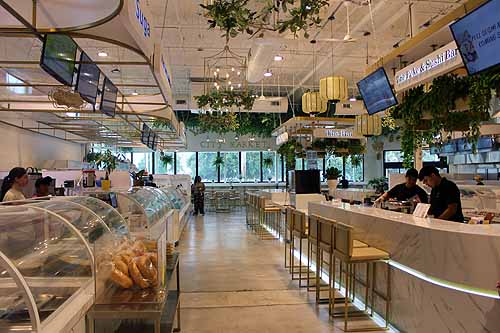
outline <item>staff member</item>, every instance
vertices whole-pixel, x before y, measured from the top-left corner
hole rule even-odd
[[[403,201],[408,200],[416,196],[419,202],[426,203],[428,202],[428,195],[421,187],[416,184],[418,177],[418,171],[415,169],[409,169],[406,173],[405,177],[406,179],[405,183],[402,183],[395,186],[392,189],[385,193],[376,200],[376,202],[385,201],[393,198],[399,201]]]
[[[20,167],[16,167],[9,171],[8,176],[4,178],[1,189],[0,197],[0,201],[6,202],[7,201],[23,200],[26,198],[22,192],[22,188],[28,184],[28,178],[26,169]]]
[[[41,197],[45,197],[50,195],[49,190],[50,190],[50,186],[53,180],[51,176],[46,176],[46,177],[36,180],[35,185],[36,194],[32,197],[36,198]]]
[[[426,185],[432,187],[430,202],[431,206],[430,207],[429,213],[436,218],[463,223],[464,219],[461,206],[460,192],[456,184],[440,176],[438,169],[432,166],[426,166],[421,169],[419,173],[419,179]]]

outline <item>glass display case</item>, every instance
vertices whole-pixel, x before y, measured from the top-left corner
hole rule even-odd
[[[113,205],[125,220],[131,233],[135,236],[151,238],[151,233],[157,224],[165,224],[170,212],[172,208],[170,201],[165,193],[156,188],[150,187],[134,187],[126,192],[122,192],[108,193],[114,203]]]
[[[103,201],[92,197],[85,197],[61,197],[62,200],[66,200],[85,206],[99,216],[104,222],[115,234],[124,236],[128,237],[129,233],[128,227],[126,222],[119,212],[110,205]]]
[[[174,209],[182,209],[187,202],[187,200],[186,196],[181,193],[180,190],[173,187],[163,187],[159,189],[166,194],[165,195],[168,197],[169,201],[170,199],[171,204]]]
[[[72,302],[92,297],[86,294],[88,287],[92,287],[94,266],[92,252],[86,237],[92,237],[91,232],[85,236],[73,225],[60,215],[35,204],[0,208],[0,265],[2,269],[0,273],[0,331],[32,332],[51,331],[50,327],[57,318],[68,316],[67,309]],[[93,219],[89,213],[88,218]]]

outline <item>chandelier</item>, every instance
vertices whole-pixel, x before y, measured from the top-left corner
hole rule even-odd
[[[205,80],[204,93],[207,94],[213,91],[246,91],[248,86],[247,81],[247,57],[239,55],[230,50],[228,45],[226,45],[223,50],[211,56],[204,58],[204,78]]]

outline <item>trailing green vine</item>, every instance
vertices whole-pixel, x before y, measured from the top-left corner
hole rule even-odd
[[[308,29],[312,27],[316,27],[321,25],[322,21],[320,14],[323,9],[329,6],[329,1],[325,0],[265,0],[256,6],[249,6],[249,0],[215,0],[210,4],[201,4],[200,6],[205,10],[204,15],[208,20],[209,29],[219,28],[228,42],[229,38],[234,38],[241,34],[247,34],[252,37],[256,35],[262,37],[265,31],[275,31],[282,33],[289,31],[297,36],[298,32],[303,31],[305,38],[309,38]]]
[[[252,110],[256,97],[247,91],[223,90],[214,90],[209,93],[198,96],[194,96],[200,109],[206,109],[207,107],[215,111],[225,111],[225,109],[230,109],[235,107],[239,109],[242,108],[243,110],[250,111]]]
[[[303,153],[303,146],[296,139],[292,139],[283,144],[278,148],[277,153],[279,154],[284,158],[287,170],[295,170],[296,156],[299,154]]]
[[[443,143],[445,135],[454,131],[460,131],[475,151],[475,145],[480,135],[480,127],[482,122],[490,119],[489,106],[492,95],[492,90],[500,85],[500,74],[488,72],[477,76],[459,77],[455,75],[444,75],[434,79],[429,90],[425,91],[422,85],[409,90],[400,104],[393,108],[390,112],[391,117],[402,122],[401,129],[401,146],[403,154],[403,165],[408,168],[413,165],[415,150],[425,144],[435,145]]]

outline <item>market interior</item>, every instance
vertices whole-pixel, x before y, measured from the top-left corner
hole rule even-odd
[[[500,0],[107,0],[30,1],[0,0],[0,332],[367,332],[500,332],[500,152]]]

